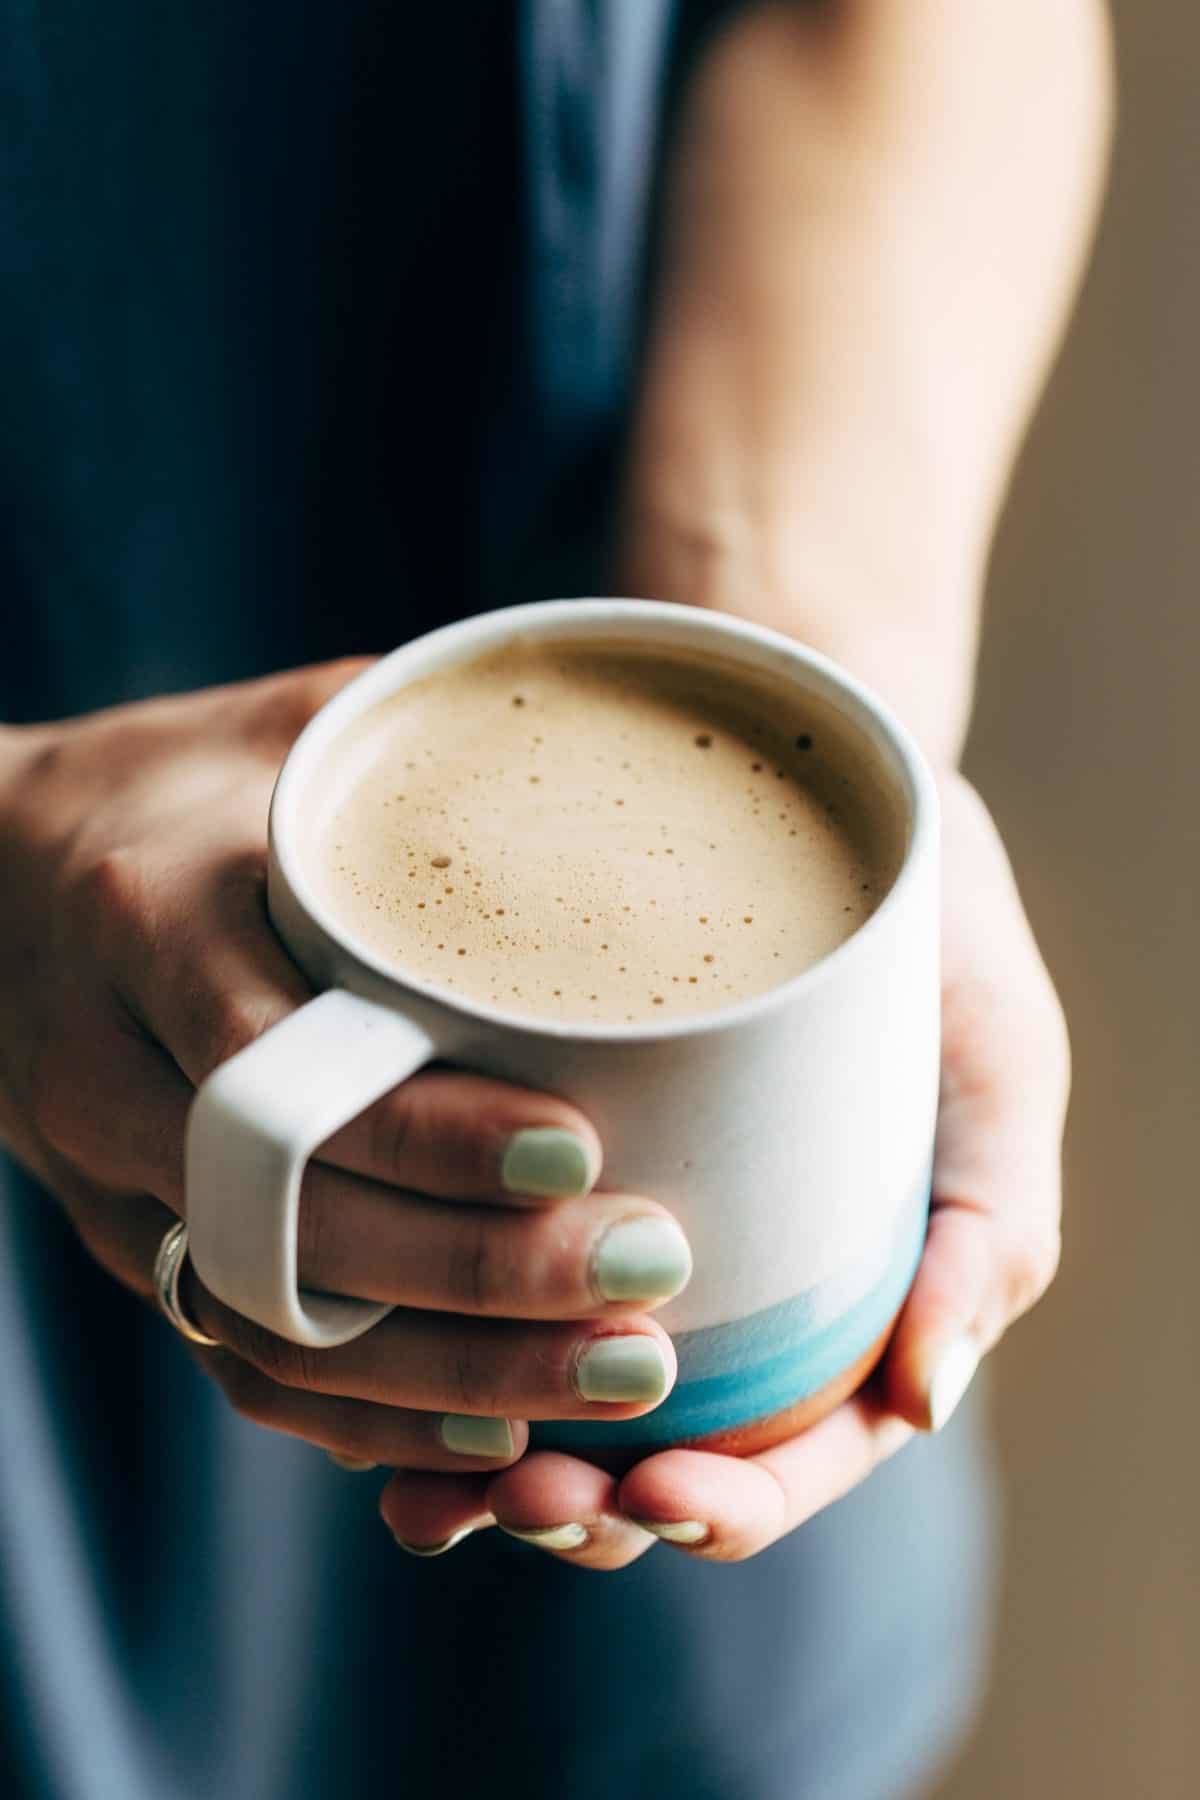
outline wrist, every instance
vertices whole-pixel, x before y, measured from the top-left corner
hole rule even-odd
[[[672,601],[730,613],[781,632],[832,658],[879,693],[916,737],[933,763],[951,767],[957,763],[970,717],[981,577],[964,559],[947,557],[940,564],[927,545],[898,546],[882,532],[872,539],[862,523],[850,542],[821,522],[794,515],[779,525],[734,506],[702,508],[649,504],[638,497],[624,506],[614,574],[614,592]]]

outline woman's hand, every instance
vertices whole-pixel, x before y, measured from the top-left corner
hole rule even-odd
[[[626,452],[612,591],[720,609],[773,627],[833,656],[883,694],[939,767],[956,765],[968,721],[983,570],[1011,464],[1066,319],[1096,214],[1113,115],[1109,29],[1099,0],[1058,7],[910,3],[906,6],[745,6],[710,36],[691,71],[668,151],[655,282]],[[496,1480],[398,1477],[384,1494],[384,1516],[401,1537],[445,1538],[474,1521],[587,1528],[569,1556],[596,1567],[619,1567],[655,1541],[630,1519],[671,1527],[693,1555],[732,1561],[762,1548],[849,1488],[916,1429],[943,1422],[982,1352],[1047,1285],[1057,1261],[1060,1140],[1069,1074],[1064,1024],[990,818],[964,781],[945,775],[944,1068],[933,1212],[924,1260],[882,1369],[865,1392],[805,1435],[745,1461],[678,1449],[646,1459],[619,1483],[579,1460],[536,1453]],[[1020,105],[1021,154],[1013,155],[1012,117]]]
[[[956,764],[968,717],[983,570],[1009,470],[1070,308],[1100,195],[1112,118],[1110,34],[1098,0],[1060,7],[920,4],[902,6],[745,6],[709,37],[692,70],[668,151],[654,291],[626,455],[613,591],[718,608],[772,626],[834,656],[884,694],[941,767]],[[865,1393],[805,1435],[746,1461],[679,1450],[648,1458],[620,1483],[571,1458],[534,1455],[497,1480],[435,1484],[398,1476],[384,1495],[385,1518],[402,1536],[447,1537],[476,1518],[534,1527],[583,1523],[591,1537],[568,1554],[593,1566],[618,1567],[654,1542],[623,1516],[683,1529],[696,1555],[732,1561],[763,1547],[853,1485],[914,1429],[942,1422],[977,1358],[1047,1285],[1057,1260],[1060,1141],[1069,1067],[1063,1021],[988,814],[961,778],[945,776],[944,1065],[933,1213],[925,1257],[881,1373]],[[1020,106],[1021,154],[1013,154],[1012,118]]]
[[[944,874],[943,1073],[931,1216],[924,1256],[882,1366],[863,1391],[810,1431],[747,1459],[677,1448],[648,1457],[618,1481],[588,1463],[556,1453],[535,1452],[498,1477],[428,1478],[398,1474],[382,1496],[383,1517],[403,1541],[440,1542],[479,1522],[558,1535],[533,1539],[569,1560],[597,1568],[620,1568],[662,1538],[696,1557],[729,1563],[753,1555],[847,1492],[917,1431],[944,1425],[984,1353],[1044,1291],[1056,1270],[1059,1240],[1061,1140],[1069,1077],[1067,1038],[1059,1005],[1031,934],[1002,845],[981,799],[959,775],[943,778]]]
[[[61,1199],[88,1250],[122,1283],[149,1298],[156,1250],[173,1218],[184,1215],[183,1133],[192,1092],[211,1070],[311,995],[268,924],[264,901],[266,815],[273,779],[291,742],[309,718],[361,665],[342,663],[220,690],[126,707],[68,724],[0,733],[0,1141]],[[324,1146],[303,1184],[298,1279],[307,1288],[394,1303],[398,1309],[361,1340],[317,1353],[275,1337],[227,1309],[190,1274],[183,1293],[188,1311],[221,1348],[193,1351],[242,1414],[354,1461],[425,1470],[493,1470],[523,1454],[529,1418],[627,1418],[647,1410],[669,1391],[677,1368],[669,1337],[643,1311],[685,1284],[691,1260],[679,1227],[652,1200],[612,1194],[589,1196],[602,1156],[592,1125],[563,1100],[471,1076],[432,1070],[399,1087]]]

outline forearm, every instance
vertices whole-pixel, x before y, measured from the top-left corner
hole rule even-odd
[[[717,606],[770,623],[830,652],[886,692],[939,759],[957,757],[969,709],[979,598],[989,545],[1012,461],[1059,338],[1079,278],[1103,173],[1111,110],[1107,34],[1096,0],[860,0],[855,4],[755,6],[712,45],[695,72],[673,150],[656,300],[630,454],[618,575],[625,590]]]

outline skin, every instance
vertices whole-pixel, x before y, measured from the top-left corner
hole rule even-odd
[[[453,1493],[398,1475],[383,1496],[384,1516],[404,1541],[437,1542],[472,1521],[534,1527],[579,1520],[591,1533],[584,1547],[557,1553],[589,1568],[621,1567],[657,1541],[623,1519],[700,1523],[708,1537],[674,1553],[732,1562],[758,1551],[846,1492],[931,1420],[929,1385],[940,1356],[961,1337],[983,1352],[1046,1290],[1058,1265],[1062,1133],[1070,1077],[1066,1026],[986,806],[956,770],[969,718],[980,601],[990,544],[1012,464],[1066,324],[1094,224],[1112,125],[1112,76],[1106,16],[1094,0],[850,0],[749,8],[711,47],[696,71],[674,147],[654,315],[630,446],[614,592],[671,597],[755,618],[830,653],[881,691],[921,740],[939,777],[944,809],[943,1071],[930,1229],[922,1264],[880,1371],[859,1396],[794,1440],[744,1460],[679,1449],[648,1458],[620,1481],[570,1458],[535,1454],[493,1481],[455,1481]]]
[[[632,1520],[702,1522],[707,1538],[677,1552],[733,1562],[756,1552],[841,1495],[930,1419],[929,1382],[940,1353],[964,1333],[986,1350],[1049,1283],[1057,1260],[1060,1150],[1069,1065],[1062,1017],[987,810],[954,769],[966,727],[981,575],[1007,471],[1062,326],[1093,214],[1108,126],[1106,41],[1095,6],[1076,0],[993,8],[978,0],[865,0],[853,5],[754,7],[713,45],[696,72],[675,146],[657,305],[630,446],[613,587],[751,615],[831,652],[879,687],[920,735],[939,772],[945,807],[944,1069],[930,1232],[922,1265],[881,1371],[865,1391],[811,1431],[750,1459],[676,1450],[648,1458],[619,1480],[579,1459],[526,1451],[528,1418],[632,1417],[646,1408],[584,1402],[571,1384],[580,1346],[596,1335],[637,1331],[671,1344],[646,1310],[595,1300],[588,1266],[598,1235],[618,1218],[664,1210],[642,1195],[539,1202],[502,1192],[497,1170],[508,1135],[524,1126],[564,1126],[599,1148],[591,1125],[563,1100],[434,1070],[403,1085],[321,1149],[302,1194],[299,1275],[303,1285],[394,1301],[401,1309],[355,1345],[313,1354],[246,1323],[187,1277],[187,1309],[221,1347],[190,1350],[244,1415],[354,1460],[395,1469],[380,1498],[384,1521],[406,1545],[432,1546],[468,1527],[585,1525],[586,1543],[561,1555],[583,1567],[619,1568],[659,1541]],[[191,1092],[212,1068],[308,997],[309,988],[270,932],[263,899],[267,797],[297,731],[359,665],[341,664],[0,735],[0,1137],[62,1202],[88,1249],[122,1283],[147,1298],[157,1243],[183,1207],[182,1134]],[[512,1465],[447,1451],[436,1431],[444,1411],[509,1418]]]
[[[0,1048],[0,1133],[23,1162],[61,1199],[88,1249],[118,1279],[148,1298],[156,1246],[174,1216],[185,1216],[182,1137],[192,1093],[206,1074],[311,994],[271,931],[265,909],[264,822],[274,775],[300,724],[362,665],[347,663],[186,697],[121,708],[64,726],[8,734],[0,744],[0,855],[7,871],[0,911],[0,988],[5,1000]],[[499,1185],[502,1153],[514,1130],[551,1126],[574,1131],[600,1155],[595,1130],[566,1102],[475,1077],[430,1071],[403,1085],[327,1143],[307,1173],[302,1201],[298,1276],[305,1287],[396,1302],[400,1309],[364,1339],[316,1357],[233,1314],[191,1278],[185,1301],[193,1317],[226,1348],[198,1355],[241,1413],[350,1457],[432,1470],[497,1464],[448,1452],[436,1435],[443,1412],[512,1416],[515,1454],[525,1449],[527,1418],[625,1418],[646,1407],[584,1402],[572,1388],[572,1369],[590,1337],[637,1330],[659,1339],[673,1375],[671,1340],[645,1315],[595,1297],[588,1274],[595,1243],[615,1221],[665,1211],[650,1200],[615,1194],[548,1204],[506,1194]]]

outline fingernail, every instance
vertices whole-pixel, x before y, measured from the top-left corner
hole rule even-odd
[[[585,1142],[570,1132],[559,1128],[532,1128],[517,1132],[508,1142],[502,1158],[500,1176],[502,1185],[507,1191],[544,1197],[565,1198],[582,1196],[590,1190],[598,1173],[593,1154]]]
[[[890,1416],[882,1421],[875,1429],[875,1443],[879,1461],[888,1459],[906,1445],[915,1436],[915,1429],[906,1419]]]
[[[703,1542],[711,1536],[710,1527],[701,1521],[689,1520],[674,1522],[659,1522],[632,1515],[627,1515],[632,1523],[665,1541],[677,1544],[694,1546]]]
[[[655,1299],[666,1299],[680,1292],[690,1279],[693,1265],[688,1241],[674,1220],[657,1216],[640,1216],[616,1222],[602,1235],[594,1251],[592,1261],[592,1285],[605,1300],[646,1302]]]
[[[969,1386],[980,1361],[980,1349],[968,1334],[963,1334],[943,1349],[935,1362],[929,1385],[928,1398],[930,1422],[929,1429],[935,1432],[941,1430],[949,1420]]]
[[[581,1548],[588,1540],[588,1533],[585,1527],[576,1521],[550,1527],[522,1529],[500,1525],[501,1530],[512,1537],[544,1549],[561,1550],[571,1550]]]
[[[508,1420],[455,1414],[447,1414],[440,1421],[440,1436],[445,1447],[456,1454],[467,1456],[508,1459],[513,1456],[514,1444],[511,1426]]]
[[[423,1558],[431,1558],[444,1554],[459,1544],[477,1528],[473,1525],[467,1525],[444,1540],[428,1545],[418,1545],[408,1542],[397,1535],[393,1533],[396,1544],[408,1554]]]
[[[375,1462],[357,1459],[332,1452],[326,1452],[329,1460],[341,1469],[350,1472],[369,1472],[378,1466]]]
[[[666,1395],[669,1383],[668,1371],[661,1348],[655,1339],[642,1335],[625,1335],[590,1341],[578,1358],[574,1375],[576,1390],[583,1400],[612,1402],[659,1401]]]

